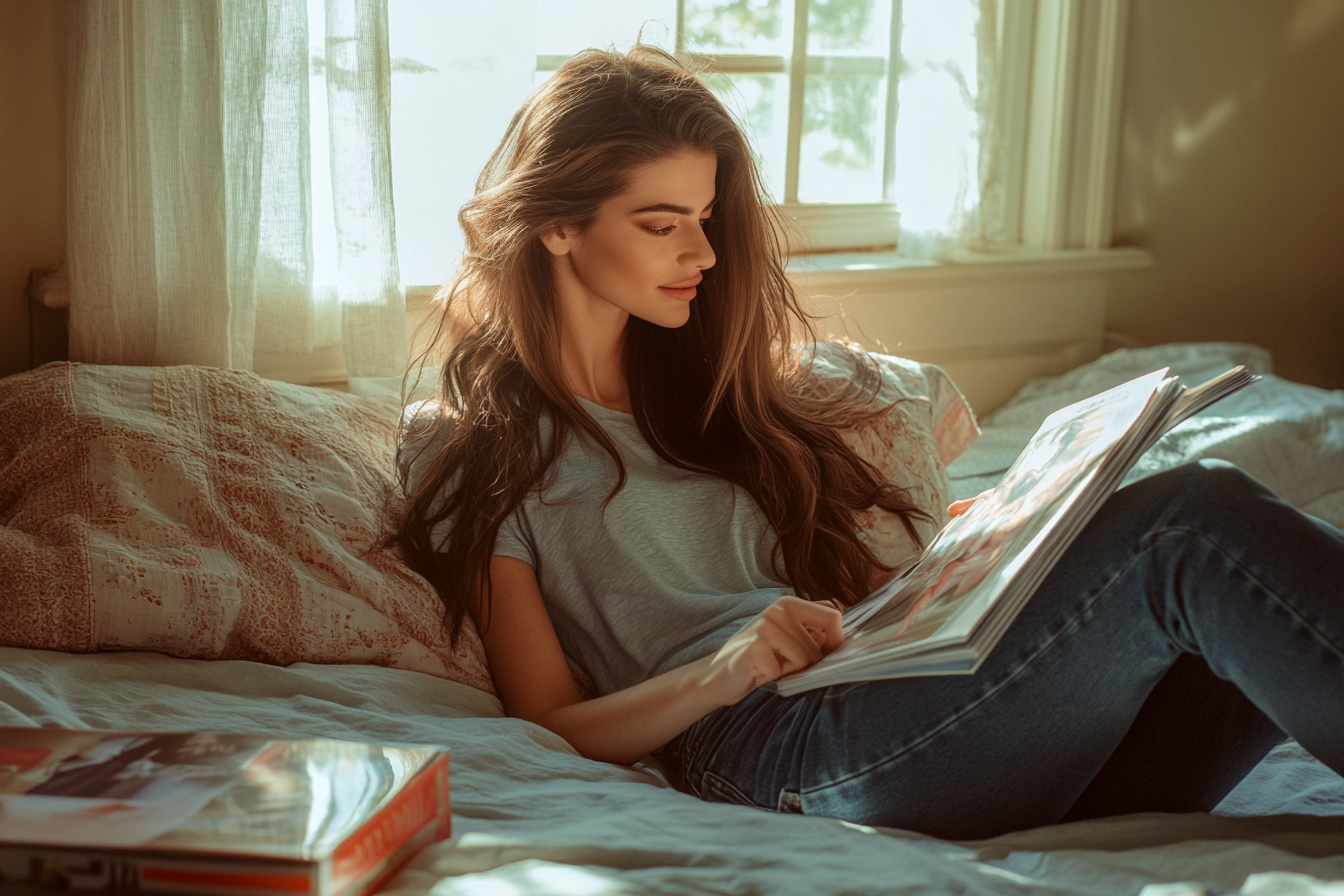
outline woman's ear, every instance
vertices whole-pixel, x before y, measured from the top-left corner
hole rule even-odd
[[[571,250],[573,231],[560,225],[542,233],[540,237],[546,249],[555,256],[561,256],[569,254]]]

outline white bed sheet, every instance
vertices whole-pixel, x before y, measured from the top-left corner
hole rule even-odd
[[[906,833],[725,805],[711,805],[672,790],[648,772],[584,760],[553,734],[526,722],[501,717],[497,701],[483,692],[418,673],[374,667],[298,665],[283,668],[245,662],[184,660],[147,653],[80,655],[0,647],[0,724],[107,728],[204,729],[449,745],[455,836],[426,850],[384,890],[394,894],[796,893],[1137,894],[1149,883],[1192,881],[1236,893],[1253,873],[1298,873],[1319,881],[1344,881],[1344,816],[1286,815],[1247,818],[1204,815],[1150,815],[1056,826],[971,844],[952,844]],[[1281,759],[1298,778],[1272,774],[1242,806],[1304,809],[1301,794],[1311,793],[1311,810],[1344,813],[1344,783],[1290,754]]]
[[[501,717],[498,702],[481,691],[414,672],[367,666],[270,666],[244,662],[183,660],[150,653],[79,655],[0,647],[0,724],[135,729],[198,729],[447,744],[451,751],[454,837],[428,848],[384,889],[390,894],[463,894],[790,893],[1140,894],[1204,892],[1161,885],[1189,882],[1227,893],[1339,893],[1344,883],[1344,782],[1291,743],[1275,751],[1221,806],[1219,815],[1143,815],[1042,828],[977,843],[948,843],[904,832],[702,802],[666,787],[654,773],[581,759],[561,739],[530,723]],[[1162,466],[1210,453],[1233,460],[1339,523],[1344,513],[1344,395],[1267,380],[1218,406],[1223,415],[1189,423],[1189,432],[1170,435],[1155,456]],[[953,467],[960,495],[973,494],[995,481],[1049,410],[1165,363],[1197,381],[1239,359],[1267,372],[1269,358],[1253,347],[1168,347],[1160,358],[1131,352],[1034,386],[987,421],[986,437]]]

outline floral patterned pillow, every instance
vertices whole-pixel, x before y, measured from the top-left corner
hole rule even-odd
[[[925,546],[947,522],[951,492],[946,467],[979,437],[979,430],[973,412],[950,378],[938,367],[888,355],[869,353],[835,342],[822,342],[810,347],[811,374],[823,383],[844,384],[860,376],[859,363],[875,362],[880,379],[874,400],[887,410],[843,435],[860,456],[876,466],[889,482],[905,490],[915,503],[929,513],[929,520],[917,520],[915,526]],[[898,516],[876,508],[863,515],[861,534],[879,558],[897,568],[917,556],[918,550]]]
[[[0,644],[67,651],[150,650],[183,657],[250,660],[268,663],[367,663],[424,672],[494,692],[479,639],[470,626],[453,646],[441,626],[441,606],[431,585],[375,542],[403,501],[393,463],[396,409],[352,395],[262,380],[251,373],[202,367],[140,368],[58,363],[0,381]]]

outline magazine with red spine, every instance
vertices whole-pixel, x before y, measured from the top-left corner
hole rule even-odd
[[[391,745],[324,739],[299,740],[212,732],[119,732],[32,728],[0,728],[0,889],[8,892],[87,891],[336,896],[362,896],[375,890],[425,845],[449,837],[451,830],[447,750],[438,746]]]

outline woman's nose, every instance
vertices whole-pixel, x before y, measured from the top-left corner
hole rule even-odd
[[[683,261],[692,264],[700,270],[710,268],[715,264],[716,256],[712,247],[702,226],[697,226],[691,229],[689,244],[683,249]]]

